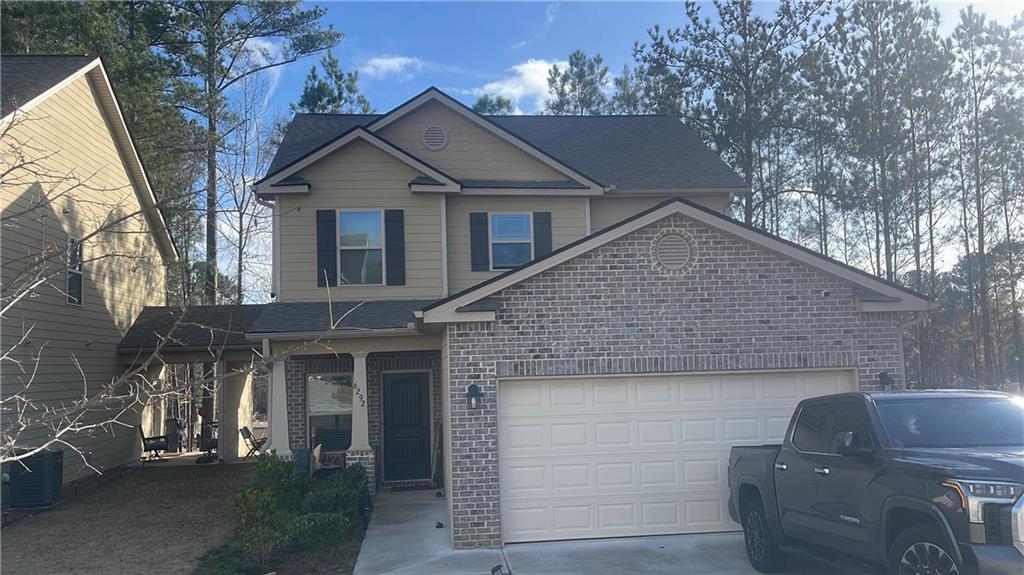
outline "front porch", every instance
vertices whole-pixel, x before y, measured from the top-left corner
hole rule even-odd
[[[365,466],[373,487],[435,486],[441,483],[440,445],[442,412],[441,355],[438,349],[401,350],[403,338],[391,338],[386,350],[366,351],[359,349],[329,353],[295,353],[273,363],[269,403],[269,445],[278,455],[291,456],[303,450],[316,456],[315,465],[328,466],[359,464]]]

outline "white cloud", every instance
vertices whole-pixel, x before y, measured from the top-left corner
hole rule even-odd
[[[530,38],[512,44],[509,48],[511,50],[518,50],[545,36],[551,26],[555,21],[558,9],[560,5],[557,1],[545,5],[544,20],[539,31],[535,32]]]
[[[1024,9],[1019,2],[1003,0],[975,0],[971,1],[959,0],[947,0],[932,4],[932,7],[938,11],[942,21],[940,32],[944,34],[951,34],[960,21],[960,12],[973,4],[974,11],[985,15],[987,20],[993,20],[1003,25],[1011,24],[1015,16],[1024,14]]]
[[[545,9],[545,25],[549,26],[555,21],[557,12],[559,7],[559,2],[548,3]]]
[[[280,42],[275,42],[269,39],[256,37],[245,41],[245,56],[250,62],[243,62],[240,67],[255,66],[261,66],[280,58],[282,54]],[[263,105],[269,102],[280,81],[286,65],[281,65],[266,69],[262,73],[267,79],[267,85]]]
[[[382,55],[371,58],[359,67],[360,73],[370,78],[378,79],[388,77],[393,77],[403,81],[413,78],[423,69],[424,63],[420,58],[396,55]]]
[[[561,67],[569,65],[566,61],[550,61],[542,59],[530,59],[510,68],[511,75],[505,78],[490,82],[481,87],[471,91],[474,95],[479,96],[486,94],[503,96],[512,100],[517,114],[539,112],[543,107],[544,102],[548,95],[547,79],[550,66],[555,65]]]

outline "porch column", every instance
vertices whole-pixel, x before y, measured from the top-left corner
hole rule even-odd
[[[353,370],[352,427],[350,451],[370,451],[369,437],[367,393],[368,386],[366,360],[368,352],[352,352],[354,366]]]
[[[274,450],[279,457],[290,457],[291,453],[289,445],[285,371],[285,362],[284,358],[273,360],[270,376],[269,418],[268,416],[269,449]]]
[[[214,379],[213,383],[215,402],[215,408],[216,414],[215,419],[218,423],[217,446],[217,458],[222,461],[225,459],[227,434],[229,431],[225,427],[226,424],[225,395],[227,371],[225,360],[219,360],[213,365],[214,373]]]
[[[361,465],[366,472],[370,496],[374,497],[376,490],[376,459],[375,454],[369,443],[368,392],[368,384],[366,360],[368,352],[352,352],[353,362],[353,400],[351,444],[346,454],[347,465]]]

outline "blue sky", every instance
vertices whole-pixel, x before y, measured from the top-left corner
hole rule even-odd
[[[499,93],[512,98],[521,113],[535,113],[545,97],[547,70],[551,64],[564,61],[575,48],[602,54],[613,75],[632,62],[633,42],[647,40],[647,29],[658,23],[664,28],[679,26],[684,19],[683,2],[320,2],[327,9],[325,20],[346,36],[334,50],[345,69],[360,69],[360,86],[378,111],[386,111],[433,84],[470,105],[482,92]],[[271,98],[271,107],[285,114],[289,103],[297,100],[304,78],[315,57],[288,66],[279,72]],[[1002,22],[1012,21],[1012,14],[1023,9],[1017,0],[974,2],[977,9]],[[945,28],[951,29],[959,11],[967,2],[933,2],[944,16]],[[763,1],[758,7],[769,13],[775,5]]]

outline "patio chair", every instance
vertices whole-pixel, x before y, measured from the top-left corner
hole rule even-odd
[[[245,459],[251,458],[257,455],[262,455],[263,453],[262,449],[268,438],[265,437],[257,439],[252,432],[246,425],[238,430],[239,431],[248,449]]]
[[[143,451],[149,453],[148,461],[165,461],[167,460],[160,456],[160,451],[167,451],[169,447],[168,435],[146,437],[141,425],[137,426],[142,441]]]

